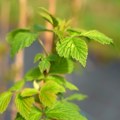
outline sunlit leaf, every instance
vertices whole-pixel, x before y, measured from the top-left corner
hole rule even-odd
[[[40,14],[44,19],[50,23],[55,27],[58,25],[58,22],[56,18],[54,17],[52,17],[54,16],[50,14],[45,8],[41,7],[39,8],[40,10],[39,14]]]
[[[43,74],[41,73],[38,67],[37,67],[30,69],[25,75],[25,80],[28,81],[40,80],[44,78]]]
[[[77,86],[76,86],[70,82],[66,81],[65,85],[66,87],[67,88],[71,90],[77,90],[78,91],[79,90]]]
[[[19,94],[18,94],[15,99],[15,103],[18,111],[22,116],[23,118],[28,119],[30,114],[31,109],[34,101],[33,97],[24,97],[26,98],[23,97]]]
[[[82,30],[70,28],[66,30],[68,31],[70,35],[74,35],[78,36],[81,35],[82,31]]]
[[[23,48],[31,46],[31,45],[35,40],[36,42],[36,40],[38,36],[38,34],[34,33],[33,34],[30,30],[24,29],[19,29],[15,30],[9,33],[7,37],[7,40],[8,42],[11,46],[11,55],[13,58],[18,51],[23,49]]]
[[[79,108],[74,104],[67,102],[58,102],[55,104],[50,108],[46,111],[46,116],[51,119],[64,120],[86,120],[88,119],[84,117],[80,112]]]
[[[5,92],[1,94],[0,95],[0,113],[3,113],[7,108],[9,104],[12,97],[12,93],[10,92]]]
[[[65,78],[61,76],[57,75],[50,75],[46,77],[46,81],[47,81],[51,80],[56,82],[61,85],[64,85],[65,83]]]
[[[55,103],[57,98],[56,94],[60,92],[65,92],[65,91],[64,87],[61,86],[55,82],[51,80],[51,81],[46,82],[44,85],[44,86],[41,87],[40,93],[39,97],[41,102],[46,106],[50,106],[54,104]]]
[[[50,66],[51,65],[49,61],[46,59],[42,59],[44,60],[40,61],[39,66],[39,68],[42,74],[45,70],[46,71],[49,72]]]
[[[36,107],[32,107],[30,114],[29,120],[40,120],[41,116],[42,116],[42,112],[37,108]]]
[[[8,90],[13,91],[18,91],[19,90],[24,86],[25,82],[24,80],[21,80],[17,82]]]
[[[83,36],[88,38],[92,40],[94,40],[102,44],[112,44],[113,43],[112,39],[108,37],[102,33],[98,32],[100,31],[95,30],[91,30],[91,31],[81,33],[80,37],[81,36]]]
[[[21,95],[23,97],[28,97],[38,94],[38,90],[37,90],[33,88],[26,88],[22,90]]]
[[[64,40],[58,42],[57,45],[56,49],[58,53],[61,57],[69,58],[71,57],[76,60],[80,62],[85,68],[86,64],[86,61],[88,53],[88,48],[86,42],[83,40],[82,40],[79,38],[72,36],[73,37],[68,37],[64,38]]]
[[[68,101],[74,100],[78,100],[81,101],[86,99],[87,97],[87,95],[81,94],[76,94],[78,93],[71,95],[68,97],[64,99]]]
[[[34,59],[34,63],[35,63],[44,58],[44,55],[40,53],[36,54],[36,55]]]

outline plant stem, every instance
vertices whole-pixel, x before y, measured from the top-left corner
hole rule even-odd
[[[55,47],[56,43],[57,37],[55,33],[53,33],[53,37],[52,46],[52,53],[55,53],[56,51]]]
[[[52,49],[53,45],[52,47],[53,41],[53,33],[46,31],[45,34],[45,47],[48,53],[51,53],[52,51]],[[56,1],[58,0],[48,0],[48,10],[50,14],[54,15],[56,11]],[[46,28],[49,30],[53,30],[53,26],[48,22],[46,24]]]
[[[48,55],[48,54],[47,50],[46,50],[44,45],[42,41],[39,39],[38,40],[38,41],[42,47],[47,57]]]

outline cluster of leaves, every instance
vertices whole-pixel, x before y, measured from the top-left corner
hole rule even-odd
[[[53,41],[53,50],[50,54],[45,51],[45,53],[38,53],[34,59],[34,63],[38,62],[38,65],[27,72],[23,79],[12,86],[9,90],[5,92],[0,95],[0,113],[3,113],[6,109],[13,95],[15,96],[15,100],[14,100],[16,107],[18,113],[17,114],[15,120],[87,120],[87,118],[81,114],[81,110],[75,104],[71,103],[71,100],[84,100],[86,97],[86,95],[80,94],[74,94],[68,97],[64,97],[66,89],[78,91],[78,88],[73,84],[67,80],[62,75],[69,74],[73,71],[74,65],[75,60],[81,63],[84,68],[86,66],[86,62],[88,51],[87,41],[94,40],[102,44],[109,44],[113,43],[112,40],[103,34],[95,30],[89,31],[74,29],[69,26],[70,22],[62,21],[57,19],[51,15],[48,11],[43,8],[39,8],[41,9],[40,15],[47,21],[53,25],[53,29],[51,30],[46,29],[45,27],[40,25],[36,25],[30,29],[18,29],[11,32],[7,35],[7,40],[11,47],[11,56],[14,57],[18,52],[24,48],[31,46],[37,39],[45,50],[41,40],[39,40],[39,36],[40,32],[48,31],[53,32],[54,36]],[[27,82],[33,82],[33,88],[25,88],[24,85]]]

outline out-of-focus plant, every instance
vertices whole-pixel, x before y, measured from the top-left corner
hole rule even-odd
[[[73,100],[84,100],[87,96],[83,94],[73,94],[69,97],[65,97],[66,89],[74,91],[78,91],[78,88],[64,77],[64,75],[69,74],[74,70],[74,62],[77,61],[84,67],[86,66],[86,62],[88,53],[88,48],[87,43],[93,40],[98,42],[102,44],[111,44],[114,42],[110,38],[99,32],[95,30],[87,31],[79,29],[75,29],[70,26],[70,21],[61,20],[56,18],[49,13],[46,9],[40,7],[40,15],[47,21],[53,25],[53,29],[47,29],[41,25],[36,25],[28,29],[23,29],[23,28],[15,30],[9,33],[7,37],[7,40],[11,47],[11,56],[14,57],[17,53],[19,51],[25,48],[31,46],[37,39],[44,51],[44,53],[37,53],[34,59],[34,63],[38,62],[38,65],[27,72],[23,79],[16,83],[9,89],[5,92],[0,95],[0,113],[3,113],[5,111],[9,104],[13,95],[15,96],[14,102],[17,110],[17,114],[15,120],[88,120],[84,115],[82,115],[81,111],[77,105],[71,102]],[[51,54],[47,52],[44,45],[39,37],[41,32],[46,32],[44,31],[52,32],[54,36],[53,39],[52,49]],[[33,88],[29,87],[25,88],[24,85],[28,82],[33,82]]]
[[[0,42],[0,57],[4,56],[4,54],[5,56],[8,50],[6,43]]]

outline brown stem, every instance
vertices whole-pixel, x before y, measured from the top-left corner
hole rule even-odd
[[[38,41],[42,47],[46,55],[47,57],[48,55],[47,51],[43,43],[39,38]]]
[[[45,47],[48,53],[51,53],[52,49],[53,41],[53,33],[47,32],[45,32]],[[55,14],[56,4],[56,0],[48,0],[49,4],[49,11],[53,16]],[[53,26],[49,23],[47,21],[46,25],[46,28],[52,30],[53,28]]]

